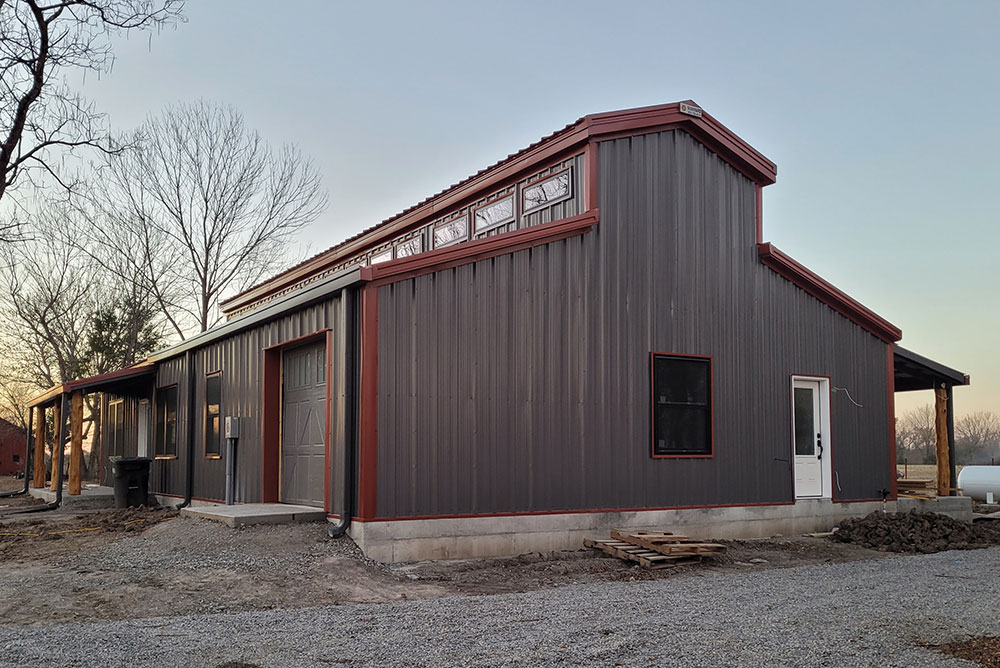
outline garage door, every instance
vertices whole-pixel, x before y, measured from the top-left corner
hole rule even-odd
[[[326,395],[325,342],[296,348],[285,353],[283,363],[283,379],[280,500],[285,503],[323,507],[325,464]]]

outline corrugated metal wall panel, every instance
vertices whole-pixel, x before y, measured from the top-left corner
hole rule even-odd
[[[238,444],[236,479],[236,501],[241,502],[256,502],[262,499],[262,445],[263,349],[326,329],[332,330],[333,365],[331,454],[333,475],[329,488],[330,509],[337,513],[342,505],[342,465],[348,432],[347,407],[347,341],[346,298],[342,295],[305,307],[282,317],[195,350],[193,354],[195,377],[195,400],[194,423],[195,445],[193,497],[219,500],[225,497],[225,458],[213,459],[205,457],[205,374],[218,370],[222,372],[221,416],[240,416],[241,435]],[[152,483],[154,491],[176,495],[184,495],[188,447],[188,415],[186,357],[180,356],[160,363],[157,370],[157,387],[175,383],[179,385],[178,459],[154,461]]]
[[[854,407],[842,392],[832,395],[834,465],[840,485],[835,498],[874,498],[889,485],[886,345],[758,263],[755,245],[755,186],[683,132],[667,132],[600,143],[598,198],[602,221],[590,234],[385,286],[379,292],[378,513],[381,517],[599,508],[765,503],[792,501],[790,375],[828,375],[835,386],[848,387],[864,408]],[[714,458],[652,460],[650,456],[649,351],[710,355],[714,361]]]

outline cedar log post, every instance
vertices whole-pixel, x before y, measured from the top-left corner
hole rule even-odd
[[[935,420],[936,442],[937,476],[937,496],[948,496],[951,486],[948,433],[947,422],[947,391],[943,387],[935,388]]]
[[[36,414],[35,435],[35,439],[33,461],[33,476],[32,487],[37,488],[43,488],[45,485],[45,479],[46,471],[44,458],[45,448],[45,434],[46,430],[45,415],[45,405],[39,405],[34,408]]]
[[[81,480],[83,457],[82,442],[83,392],[78,390],[72,394],[71,403],[70,438],[70,450],[68,490],[69,495],[81,495]]]
[[[54,404],[54,427],[51,462],[51,483],[50,487],[51,491],[57,491],[59,486],[59,472],[62,465],[61,457],[62,451],[62,436],[61,421],[64,417],[61,413],[61,401],[57,400]]]

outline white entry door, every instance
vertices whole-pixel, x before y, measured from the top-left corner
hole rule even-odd
[[[830,456],[828,417],[824,410],[824,396],[827,389],[825,380],[815,379],[793,378],[793,449],[795,488],[795,497],[829,497],[831,489],[829,484]]]

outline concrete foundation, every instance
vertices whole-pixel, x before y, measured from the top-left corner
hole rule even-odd
[[[113,488],[99,485],[82,485],[81,495],[68,495],[65,485],[62,492],[61,508],[69,509],[82,510],[114,508],[115,504]],[[56,499],[56,492],[47,487],[43,488],[29,488],[28,494],[47,503],[53,503]]]
[[[326,513],[322,508],[285,504],[264,503],[260,504],[210,505],[187,507],[181,510],[181,515],[221,522],[231,527],[236,527],[260,524],[278,524],[296,522],[317,521],[326,519]]]
[[[844,518],[864,515],[883,508],[882,502],[834,503],[827,499],[815,499],[784,505],[753,506],[624,512],[569,513],[471,518],[353,522],[348,532],[366,555],[378,561],[389,563],[425,560],[505,556],[581,548],[585,537],[606,538],[611,528],[668,530],[701,538],[753,538],[827,531]],[[889,501],[884,507],[888,512],[896,511],[896,503]]]
[[[922,512],[930,512],[944,514],[959,520],[971,522],[973,518],[972,503],[971,497],[957,496],[938,496],[936,500],[908,498],[899,498],[897,502],[897,512],[907,512],[912,509]]]

